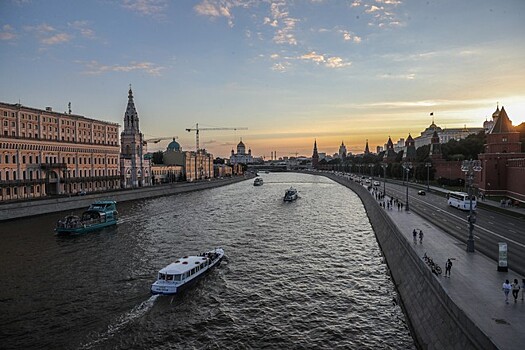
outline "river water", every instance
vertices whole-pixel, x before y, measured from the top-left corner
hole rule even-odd
[[[288,173],[262,174],[264,186],[254,187],[251,180],[209,190],[118,204],[120,219],[117,226],[93,233],[71,237],[58,237],[53,234],[54,224],[64,213],[0,223],[0,347],[5,349],[263,349],[359,349],[368,348],[416,349],[401,309],[393,300],[397,296],[362,203],[352,191],[322,176]],[[198,253],[217,246],[225,248],[226,257],[221,265],[176,296],[151,296],[148,290],[158,270],[180,256]],[[282,202],[284,191],[292,185],[298,189],[300,198],[292,203]]]

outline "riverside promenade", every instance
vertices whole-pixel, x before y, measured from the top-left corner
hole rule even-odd
[[[411,330],[419,348],[426,349],[523,349],[525,342],[525,301],[521,300],[521,289],[517,303],[509,294],[509,303],[505,303],[505,296],[502,290],[502,284],[507,279],[512,282],[516,278],[520,282],[523,277],[511,269],[507,272],[497,272],[497,262],[478,252],[470,253],[466,252],[466,244],[459,241],[412,211],[383,208],[367,188],[355,182],[347,175],[324,172],[321,174],[353,190],[361,199],[365,207],[390,270]],[[433,274],[422,258],[425,253],[443,269],[443,275]],[[424,234],[423,243],[413,243],[413,229],[421,229]],[[453,265],[450,278],[444,277],[445,263],[448,258],[452,259]]]
[[[498,349],[523,349],[525,345],[525,301],[521,301],[522,295],[521,289],[517,303],[509,294],[509,303],[505,304],[505,297],[501,286],[507,278],[511,283],[516,277],[520,283],[523,277],[510,269],[506,272],[497,272],[497,262],[477,252],[473,253],[466,252],[466,246],[412,211],[385,210],[418,255],[422,258],[425,253],[433,259],[443,269],[443,274],[435,277],[452,300],[479,329],[491,339]],[[421,229],[424,234],[423,242],[413,243],[412,229]],[[451,278],[444,277],[445,263],[449,257],[452,261]]]

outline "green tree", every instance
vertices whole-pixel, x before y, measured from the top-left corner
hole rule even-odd
[[[164,164],[163,159],[163,153],[162,151],[158,151],[154,153],[153,152],[152,159],[153,163],[156,164]]]

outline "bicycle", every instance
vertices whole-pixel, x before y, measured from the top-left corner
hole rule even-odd
[[[431,257],[427,256],[427,253],[425,252],[423,259],[426,263],[431,269],[432,273],[437,274],[435,275],[440,275],[442,274],[442,270],[440,266],[436,263],[435,264],[433,260]]]

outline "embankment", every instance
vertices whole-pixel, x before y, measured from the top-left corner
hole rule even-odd
[[[382,251],[384,255],[400,298],[400,303],[404,310],[417,345],[423,349],[495,349],[496,347],[486,334],[482,332],[449,297],[437,279],[418,256],[393,222],[364,187],[356,183],[331,174],[324,175],[349,188],[359,196],[364,205]]]
[[[253,176],[239,176],[235,177],[222,179],[214,179],[210,181],[203,181],[187,183],[183,182],[147,187],[89,194],[84,196],[61,197],[12,202],[0,204],[0,221],[16,219],[31,216],[41,215],[49,213],[82,208],[86,208],[93,202],[100,199],[109,199],[121,202],[162,196],[201,190],[228,185],[234,183],[252,178]]]

